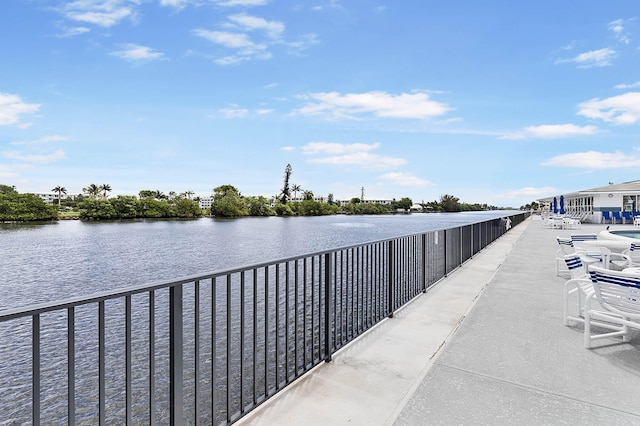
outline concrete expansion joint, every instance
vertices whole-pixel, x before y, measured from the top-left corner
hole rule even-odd
[[[438,347],[429,358],[429,360],[433,360],[441,351],[446,345],[450,339],[457,331],[466,317],[466,315],[462,315],[458,320],[454,326],[451,331],[445,338]]]
[[[640,419],[640,415],[638,413],[616,408],[580,398],[573,397],[564,393],[553,392],[536,386],[530,386],[510,380],[505,380],[495,376],[481,373],[443,363],[439,363],[438,366],[444,368],[454,370],[478,377],[497,382],[506,384],[538,393],[552,396],[575,402],[582,404],[586,404],[598,407],[604,410],[608,410],[637,417]]]

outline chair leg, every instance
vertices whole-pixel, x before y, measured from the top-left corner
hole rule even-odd
[[[591,318],[590,313],[588,309],[585,309],[584,318],[585,318],[584,323],[584,344],[585,348],[591,349],[592,345],[591,332],[591,323],[590,325]]]

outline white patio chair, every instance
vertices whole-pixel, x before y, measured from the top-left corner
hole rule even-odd
[[[571,234],[571,238],[574,243],[574,245],[578,245],[581,243],[585,241],[592,241],[597,240],[597,234],[593,233],[585,233],[581,234]]]
[[[597,267],[591,267],[589,272],[592,280],[593,292],[589,293],[585,299],[584,316],[584,346],[591,349],[593,340],[615,337],[622,337],[622,342],[628,342],[630,338],[630,328],[640,329],[640,274],[633,274],[620,271],[612,271]],[[613,331],[597,334],[592,334],[592,325],[596,325]],[[599,307],[595,308],[595,302],[599,302]]]
[[[593,292],[593,287],[590,276],[580,258],[577,254],[574,254],[563,257],[570,274],[570,279],[565,282],[563,296],[563,311],[564,325],[570,325],[570,321],[584,323],[583,308],[584,301],[589,293]],[[577,300],[577,309],[574,314],[570,314],[569,309],[570,299],[574,294]]]
[[[568,255],[572,255],[576,253],[572,240],[570,238],[560,237],[556,237],[558,243],[560,247],[556,252],[556,275],[561,277],[561,272],[568,272],[565,270],[561,270],[561,266],[565,266],[565,257]]]
[[[640,216],[634,216],[633,222],[633,226],[636,227],[640,226]]]
[[[635,267],[640,267],[640,243],[631,243],[629,249],[625,249],[622,253],[630,258],[632,265],[630,266]]]
[[[564,259],[566,255],[578,254],[582,262],[586,266],[597,264],[601,264],[608,267],[610,251],[605,249],[604,254],[600,247],[583,248],[576,245],[572,239],[561,237],[556,237],[557,240],[560,247],[556,253],[556,272],[557,276],[561,276],[561,272],[564,272],[559,268],[565,263]]]
[[[581,223],[579,218],[575,217],[568,217],[563,219],[564,223],[564,228],[566,229],[570,229],[574,230],[581,229]]]

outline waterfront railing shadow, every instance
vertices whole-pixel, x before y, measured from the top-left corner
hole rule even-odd
[[[87,424],[232,424],[322,362],[331,361],[332,354],[386,318],[508,231],[508,222],[504,218],[346,247],[259,264],[51,303],[0,312],[0,368],[7,381],[0,390],[0,410],[3,414],[2,424],[48,423]],[[529,214],[523,213],[509,216],[511,227],[520,224]]]

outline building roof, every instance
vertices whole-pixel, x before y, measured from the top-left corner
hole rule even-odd
[[[582,194],[587,193],[592,193],[615,192],[640,192],[640,179],[635,181],[626,182],[618,184],[611,182],[606,186],[585,190],[577,191]]]
[[[631,181],[618,184],[611,182],[605,186],[589,189],[576,191],[574,192],[563,194],[565,198],[574,198],[592,194],[607,193],[611,193],[615,192],[620,193],[633,193],[640,194],[640,179],[635,181]],[[554,197],[559,197],[559,195],[547,197],[536,200],[540,202],[551,202]]]

